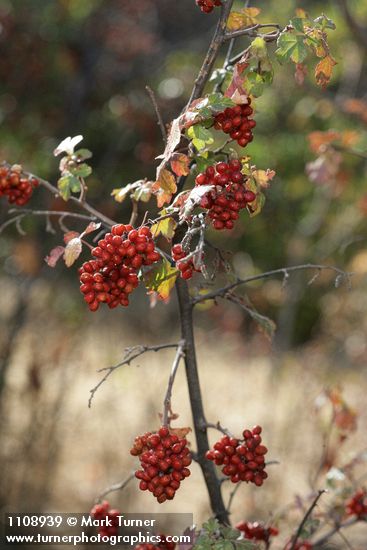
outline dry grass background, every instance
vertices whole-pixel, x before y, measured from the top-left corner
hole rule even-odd
[[[39,281],[33,285],[27,299],[26,321],[15,339],[2,400],[1,446],[2,500],[6,511],[88,512],[96,496],[108,486],[123,479],[135,468],[136,461],[128,452],[134,436],[157,426],[174,351],[170,350],[147,354],[134,364],[116,371],[97,393],[90,410],[87,406],[89,391],[99,379],[96,369],[119,362],[126,346],[177,340],[176,328],[169,334],[146,336],[143,321],[139,332],[125,313],[117,323],[113,313],[101,319],[95,316],[82,323],[69,323],[53,314],[51,308],[51,286]],[[253,345],[246,335],[234,331],[224,334],[217,330],[209,330],[199,322],[197,332],[198,357],[207,419],[212,422],[219,421],[238,435],[246,425],[262,424],[264,440],[269,449],[269,459],[279,461],[280,465],[269,466],[269,478],[262,489],[244,485],[235,496],[232,518],[235,522],[243,518],[268,520],[293,501],[295,496],[310,494],[309,481],[317,468],[322,452],[322,440],[314,401],[325,387],[342,384],[346,398],[359,412],[358,430],[341,449],[342,464],[367,444],[366,380],[360,370],[334,368],[316,345],[306,351],[276,357],[265,344],[265,354],[252,354]],[[133,481],[123,493],[113,493],[109,500],[121,509],[138,512],[193,512],[197,524],[210,515],[205,487],[198,466],[193,464],[191,477],[185,481],[173,501],[159,506],[149,493],[141,493]],[[184,372],[181,367],[174,386],[173,408],[181,415],[175,426],[191,426],[191,418]],[[0,308],[4,329],[12,315],[17,299],[17,286],[11,279],[3,279]],[[361,532],[355,540],[355,549],[366,549],[367,533]],[[232,488],[225,484],[224,494],[227,501]],[[218,434],[211,429],[210,438],[214,443]],[[2,343],[6,341],[6,329],[2,330]],[[327,506],[329,496],[324,496],[322,506]],[[196,447],[192,433],[189,438]]]

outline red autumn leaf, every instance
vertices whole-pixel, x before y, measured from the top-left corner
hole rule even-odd
[[[101,227],[101,223],[91,222],[90,222],[86,228],[82,233],[80,236],[81,238],[97,230]]]
[[[51,250],[49,255],[45,257],[45,261],[48,265],[48,266],[53,268],[57,265],[56,264],[60,258],[64,253],[65,249],[63,246],[57,246]]]
[[[80,234],[78,232],[74,231],[70,231],[66,233],[65,233],[63,238],[66,245],[67,245],[69,241],[75,238],[80,236]]]
[[[172,156],[170,161],[171,167],[174,173],[178,176],[185,176],[189,174],[190,170],[190,160],[188,156],[184,154],[176,153],[175,152]]]

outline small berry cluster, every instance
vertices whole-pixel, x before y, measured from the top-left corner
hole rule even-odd
[[[243,432],[244,439],[241,441],[236,438],[225,435],[214,445],[214,449],[207,451],[206,458],[215,462],[216,465],[224,465],[221,472],[229,477],[234,484],[240,481],[251,482],[260,487],[268,476],[265,470],[265,459],[264,455],[268,452],[268,448],[261,444],[262,440],[260,434],[263,429],[259,426],[255,426],[251,431],[246,428]]]
[[[0,197],[5,196],[7,197],[9,203],[13,204],[14,203],[19,206],[23,206],[28,203],[33,193],[34,188],[39,185],[39,181],[33,177],[29,178],[27,175],[22,175],[21,168],[17,166],[15,167],[9,168],[5,166],[0,166]]]
[[[249,118],[253,113],[253,110],[250,105],[251,101],[248,97],[248,103],[227,108],[222,112],[218,114],[214,117],[214,128],[222,131],[227,134],[229,134],[232,139],[236,140],[241,147],[244,147],[253,140],[252,130],[256,125],[256,121]]]
[[[134,456],[138,456],[141,463],[142,469],[135,472],[135,476],[140,480],[139,488],[144,491],[147,490],[153,493],[159,503],[163,503],[167,500],[172,500],[176,492],[180,486],[180,482],[190,475],[190,471],[188,467],[192,461],[186,439],[170,433],[168,427],[162,426],[156,433],[148,432],[141,436],[136,437],[132,448],[129,453]]]
[[[118,518],[121,514],[120,510],[114,509],[110,509],[109,501],[104,501],[100,504],[96,504],[91,510],[90,514],[94,519],[101,520],[109,520],[105,523],[111,523],[111,525],[101,525],[99,528],[99,533],[101,537],[107,537],[116,536],[118,532],[119,523]]]
[[[187,280],[191,278],[194,271],[199,272],[202,270],[195,268],[193,258],[190,258],[186,261],[185,259],[187,255],[183,248],[181,244],[177,244],[172,247],[172,257],[176,264],[177,269],[181,272],[181,277]]]
[[[218,7],[222,5],[222,4],[221,0],[196,0],[196,3],[200,8],[203,13],[208,13],[212,12],[214,8],[218,6]]]
[[[236,525],[237,529],[244,533],[244,538],[252,540],[260,541],[269,542],[270,537],[279,535],[279,530],[273,527],[267,527],[263,524],[259,522],[247,522],[243,521]]]
[[[156,544],[148,544],[148,543],[137,545],[134,550],[174,550],[176,546],[176,544],[172,542],[168,542],[165,535],[160,534],[159,536],[160,538],[160,542]]]
[[[98,241],[98,246],[92,249],[92,254],[96,259],[85,262],[79,270],[80,280],[80,289],[91,311],[96,311],[101,303],[107,303],[109,308],[114,308],[120,305],[129,306],[129,294],[137,287],[139,282],[137,272],[141,266],[149,266],[160,259],[160,254],[156,251],[150,230],[145,226],[134,230],[131,225],[116,224],[112,227],[111,232],[106,234],[103,239]]]
[[[212,220],[213,226],[216,230],[228,229],[232,229],[234,225],[234,221],[239,218],[239,211],[243,209],[256,198],[256,194],[245,187],[245,178],[241,171],[242,166],[240,160],[234,159],[227,163],[225,162],[220,162],[208,167],[205,172],[199,174],[196,178],[195,182],[196,186],[207,185],[216,186],[203,196],[200,203],[201,207],[209,211],[208,216]]]
[[[347,514],[351,516],[355,515],[359,518],[366,517],[367,520],[367,492],[363,489],[359,489],[346,503],[346,510]]]

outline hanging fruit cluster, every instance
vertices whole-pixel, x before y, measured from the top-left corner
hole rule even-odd
[[[218,7],[222,5],[222,4],[221,0],[196,0],[196,3],[203,13],[211,13],[215,7]]]
[[[355,515],[359,518],[367,518],[367,492],[363,489],[359,489],[346,503],[346,511],[348,515],[353,516]]]
[[[111,509],[108,501],[103,501],[103,502],[94,506],[91,511],[90,514],[93,518],[100,521],[101,525],[98,531],[101,537],[109,537],[118,535],[119,522],[118,518],[121,514],[120,510],[115,509]],[[102,524],[102,519],[106,524]]]
[[[135,229],[130,225],[117,224],[112,227],[111,232],[106,234],[103,239],[98,241],[98,246],[92,249],[92,254],[96,259],[85,262],[79,270],[80,289],[91,311],[96,311],[101,303],[106,303],[110,309],[119,306],[129,306],[129,296],[138,285],[138,271],[141,266],[148,266],[159,260],[161,256],[156,250],[150,229],[145,226]]]
[[[206,458],[215,462],[216,465],[223,465],[222,473],[229,477],[234,484],[240,481],[251,482],[258,486],[262,485],[264,481],[268,476],[265,470],[265,454],[269,451],[262,443],[262,439],[260,435],[262,428],[256,425],[252,430],[246,429],[243,432],[243,440],[225,435],[214,446],[213,450],[207,451]]]
[[[172,247],[172,257],[176,264],[177,269],[181,272],[181,277],[187,280],[191,278],[194,272],[200,272],[201,270],[194,265],[194,261],[193,257],[186,259],[187,255],[183,248],[181,244],[177,244]]]
[[[250,522],[242,521],[236,525],[236,528],[242,532],[243,532],[245,538],[250,540],[263,541],[268,543],[271,537],[279,535],[279,530],[276,528],[270,526],[268,527],[263,524],[259,522]]]
[[[134,456],[138,456],[141,464],[141,469],[136,471],[135,475],[140,481],[139,488],[144,491],[149,490],[160,504],[168,500],[172,500],[182,481],[191,474],[188,467],[192,461],[190,452],[187,446],[187,439],[178,437],[175,433],[171,434],[167,426],[163,426],[156,432],[148,432],[141,436],[136,437],[132,448],[129,453]]]
[[[218,230],[227,229],[233,229],[235,221],[239,218],[239,212],[256,199],[256,195],[253,191],[246,189],[246,178],[241,172],[242,166],[240,160],[234,159],[227,162],[219,162],[207,168],[205,172],[201,173],[196,177],[195,186],[209,185],[214,187],[201,198],[200,206],[208,211],[208,215],[212,222],[214,228]]]
[[[39,181],[33,177],[29,177],[22,174],[21,166],[6,167],[8,166],[0,166],[0,197],[5,196],[10,204],[15,204],[18,206],[23,206],[28,203],[33,193],[33,190],[39,185]]]
[[[218,114],[214,117],[214,128],[230,135],[231,138],[237,141],[238,145],[244,147],[253,140],[252,130],[256,125],[256,121],[249,117],[253,114],[253,110],[250,105],[252,99],[248,98],[248,103],[227,108],[222,112]]]

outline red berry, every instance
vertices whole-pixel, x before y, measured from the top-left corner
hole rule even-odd
[[[240,481],[251,482],[258,486],[262,485],[267,476],[264,470],[265,464],[264,456],[267,452],[267,448],[261,444],[261,426],[256,426],[252,432],[246,428],[243,432],[243,441],[225,436],[220,440],[214,444],[214,449],[206,452],[206,458],[213,461],[218,465],[224,465],[222,469],[223,474],[229,476],[233,483]]]

